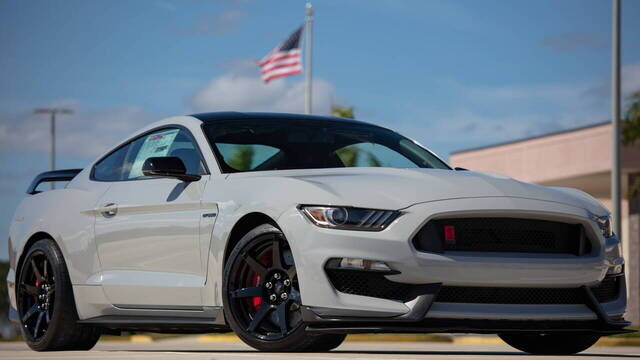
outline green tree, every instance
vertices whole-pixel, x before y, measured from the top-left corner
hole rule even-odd
[[[367,154],[367,161],[369,166],[374,167],[382,167],[382,165],[379,159],[374,155],[369,152]]]
[[[336,150],[336,154],[341,160],[345,167],[353,167],[357,165],[360,151],[354,146],[348,146],[340,149]]]
[[[339,105],[332,105],[331,110],[331,115],[337,117],[341,117],[351,119],[355,119],[354,111],[354,107],[346,107]]]
[[[354,146],[347,146],[336,151],[336,154],[340,159],[343,163],[345,167],[353,167],[357,165],[358,160],[360,151]],[[354,111],[354,107],[346,107],[339,105],[332,105],[331,110],[331,116],[346,118],[351,119],[355,119]]]
[[[629,101],[630,101],[625,113],[625,117],[622,123],[622,143],[626,146],[633,146],[640,138],[640,89],[629,96]],[[633,183],[630,184],[627,196],[630,199],[640,197],[640,176],[634,176],[632,178]]]
[[[623,121],[622,132],[622,141],[624,145],[633,145],[636,141],[640,140],[640,89],[629,96],[630,103],[625,113],[625,117]]]
[[[381,167],[382,165],[380,160],[373,154],[369,152],[363,151],[355,146],[347,146],[336,151],[336,153],[343,163],[345,167],[353,167],[357,165],[358,161],[361,156],[366,156],[366,161],[369,167]],[[347,107],[339,105],[333,105],[331,108],[331,114],[333,116],[351,119],[355,119],[354,107]]]
[[[228,162],[229,166],[237,170],[250,170],[253,162],[254,152],[255,154],[253,147],[249,145],[239,145],[235,150],[232,156]]]

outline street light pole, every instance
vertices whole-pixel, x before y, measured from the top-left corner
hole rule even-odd
[[[307,3],[305,13],[306,14],[305,21],[305,55],[304,53],[305,65],[304,71],[305,79],[305,101],[304,106],[305,114],[312,114],[312,43],[313,13],[314,13],[312,3]]]
[[[621,192],[620,188],[621,184],[620,153],[620,139],[621,135],[620,126],[620,15],[621,11],[620,4],[620,0],[612,0],[612,82],[611,84],[612,106],[611,110],[612,114],[612,136],[613,148],[611,185],[612,207],[613,212],[612,216],[613,224],[613,228],[618,237],[622,237],[621,228]]]
[[[73,110],[66,108],[39,108],[34,110],[34,114],[50,114],[50,124],[51,146],[51,157],[50,161],[51,171],[56,170],[56,114],[73,114]],[[55,189],[55,182],[50,182],[51,190]]]

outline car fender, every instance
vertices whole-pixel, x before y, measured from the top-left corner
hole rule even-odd
[[[95,216],[94,210],[99,192],[83,190],[74,188],[59,189],[25,197],[16,211],[12,223],[10,235],[15,259],[20,259],[26,251],[25,247],[30,239],[38,233],[45,233],[54,240],[60,249],[64,257],[72,284],[86,284],[88,278],[100,271],[100,267],[93,235]],[[17,271],[17,265],[13,271]]]

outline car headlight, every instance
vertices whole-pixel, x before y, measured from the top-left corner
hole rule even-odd
[[[602,232],[603,236],[606,238],[612,237],[613,236],[613,232],[611,224],[611,217],[610,215],[606,216],[601,216],[591,215],[591,219],[596,223]]]
[[[624,262],[622,244],[619,238],[614,236],[611,223],[611,216],[601,216],[591,215],[591,219],[597,224],[605,238],[605,259],[608,267],[607,274],[610,275],[615,275],[624,272]]]
[[[305,205],[298,207],[304,215],[316,225],[320,227],[347,230],[374,231],[380,231],[384,229],[389,225],[400,215],[400,211],[390,210],[368,209],[360,208],[344,207]]]

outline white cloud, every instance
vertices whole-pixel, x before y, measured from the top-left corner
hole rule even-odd
[[[127,106],[117,108],[88,111],[78,110],[72,115],[58,115],[56,122],[57,138],[56,149],[60,155],[70,155],[82,158],[92,158],[100,154],[110,147],[136,130],[153,121],[155,117],[136,106]],[[50,151],[50,123],[48,115],[21,114],[12,116],[0,115],[0,151],[6,151],[47,153]],[[58,106],[63,105],[78,109],[78,101],[63,101],[54,103]]]
[[[471,100],[478,102],[484,102],[488,101],[497,102],[508,101],[506,102],[517,101],[527,102],[536,101],[561,102],[566,104],[568,100],[572,104],[582,101],[581,99],[585,93],[592,88],[593,84],[546,84],[530,87],[518,86],[471,87],[467,89],[467,94]]]
[[[607,39],[599,33],[577,32],[573,32],[571,33],[565,33],[546,36],[541,39],[541,44],[550,49],[557,51],[569,52],[582,49],[602,49],[607,47],[608,43]]]
[[[179,28],[177,32],[187,35],[220,35],[238,30],[242,21],[247,17],[247,13],[237,10],[227,10],[216,13],[204,13],[192,24],[188,27],[184,28]]]
[[[256,76],[226,74],[212,80],[192,97],[191,104],[193,111],[197,112],[234,110],[241,111],[264,111],[302,113],[304,109],[304,81],[300,79],[293,80],[285,79],[277,79],[265,84]],[[330,110],[334,92],[333,86],[324,79],[315,77],[313,81],[313,107],[314,113],[327,114]]]
[[[385,124],[419,140],[443,154],[456,150],[518,139],[605,121],[610,118],[610,77],[600,77],[573,83],[550,83],[531,86],[512,85],[494,86],[473,86],[457,83],[448,83],[446,91],[450,91],[455,101],[455,106],[420,107],[406,110],[394,123]],[[622,94],[625,96],[640,89],[640,64],[629,64],[622,67]],[[418,123],[413,119],[429,119]]]

